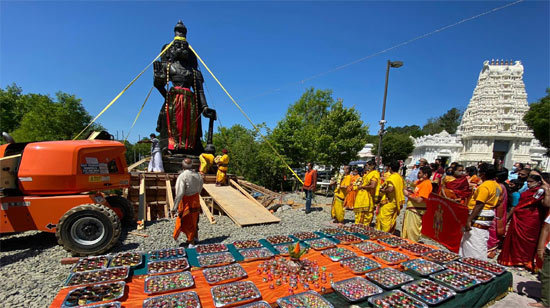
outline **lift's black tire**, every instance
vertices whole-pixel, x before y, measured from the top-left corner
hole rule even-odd
[[[105,206],[98,204],[85,204],[73,208],[64,214],[57,225],[56,236],[59,244],[61,245],[74,256],[80,256],[97,255],[102,254],[109,250],[119,239],[121,231],[121,224],[119,218],[113,210]]]
[[[123,226],[127,226],[135,224],[134,217],[134,210],[132,204],[125,198],[118,196],[110,196],[106,198],[106,199],[110,206],[114,208],[117,208],[121,210],[123,214],[123,218],[121,219]]]

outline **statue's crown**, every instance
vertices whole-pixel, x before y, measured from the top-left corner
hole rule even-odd
[[[180,19],[174,28],[174,32],[178,32],[182,34],[183,34],[184,37],[187,33],[187,29],[181,20]]]

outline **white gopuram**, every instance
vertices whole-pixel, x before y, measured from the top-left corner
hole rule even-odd
[[[549,169],[549,158],[544,155],[545,150],[534,137],[532,132],[522,120],[524,115],[528,110],[527,96],[523,79],[524,68],[520,61],[491,60],[484,63],[471,99],[467,108],[464,113],[456,135],[451,135],[445,132],[434,135],[425,136],[414,139],[415,147],[410,163],[412,164],[421,157],[425,157],[430,163],[438,157],[448,162],[457,161],[467,166],[474,165],[481,161],[492,163],[496,160],[503,162],[504,166],[510,169],[515,162],[527,163],[545,170]]]

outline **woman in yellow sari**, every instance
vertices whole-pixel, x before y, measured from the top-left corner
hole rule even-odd
[[[334,196],[332,205],[331,216],[334,220],[334,223],[344,223],[344,209],[343,205],[347,194],[347,189],[350,184],[350,166],[344,166],[344,173],[342,177],[337,177],[334,182],[337,184],[336,188],[334,192]]]
[[[383,195],[380,205],[380,210],[378,216],[377,215],[376,229],[386,232],[392,232],[395,230],[396,220],[405,201],[404,193],[405,183],[401,176],[398,173],[400,165],[398,161],[392,161],[390,164],[390,175],[380,188],[380,191]]]
[[[380,174],[375,168],[376,164],[374,160],[370,160],[366,165],[367,170],[363,178],[361,186],[359,188],[355,202],[354,208],[355,216],[355,223],[369,226],[372,222],[375,206],[376,199],[378,196],[380,185]]]

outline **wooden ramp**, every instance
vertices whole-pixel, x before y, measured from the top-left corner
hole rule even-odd
[[[240,226],[255,225],[253,224],[271,223],[280,222],[280,219],[272,214],[261,204],[255,200],[235,182],[231,180],[231,186],[217,186],[214,184],[204,184],[203,188],[219,206],[234,222]]]

